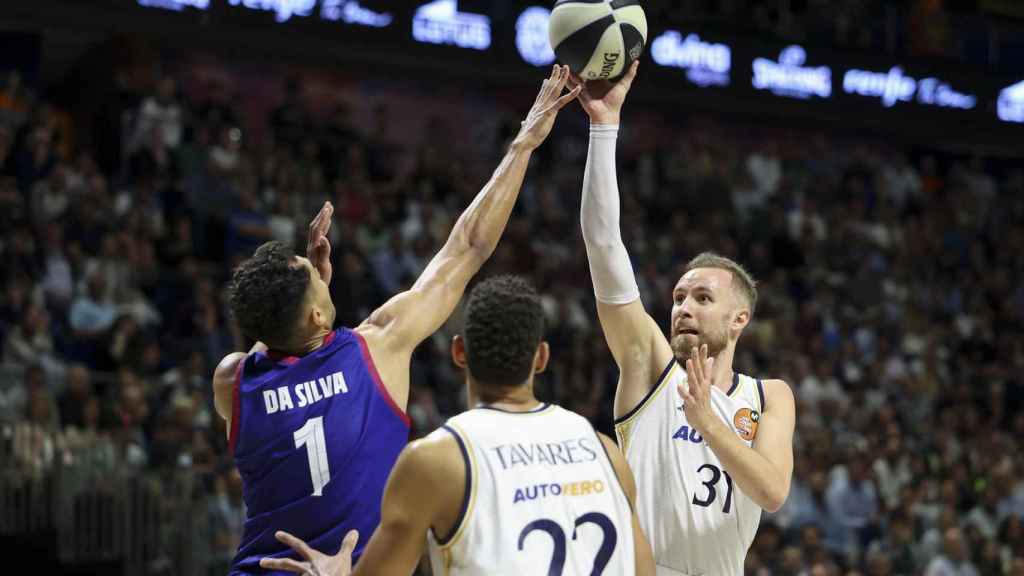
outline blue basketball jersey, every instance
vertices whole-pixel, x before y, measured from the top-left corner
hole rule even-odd
[[[409,419],[385,390],[363,338],[349,329],[340,329],[329,334],[320,348],[304,357],[273,357],[257,352],[245,357],[236,375],[230,444],[243,481],[246,510],[245,530],[229,574],[267,574],[258,564],[261,557],[296,557],[292,551],[273,537],[276,530],[285,530],[308,542],[313,548],[334,554],[348,530],[357,529],[361,538],[352,558],[357,559],[380,520],[380,505],[387,478],[409,435]]]

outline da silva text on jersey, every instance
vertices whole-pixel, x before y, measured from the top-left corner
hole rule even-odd
[[[282,386],[272,389],[262,391],[267,415],[281,411],[290,410],[296,408],[301,408],[337,394],[345,394],[349,392],[343,373],[339,371],[323,377],[289,386]]]

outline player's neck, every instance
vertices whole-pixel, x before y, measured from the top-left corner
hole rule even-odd
[[[319,329],[309,336],[302,339],[295,346],[290,346],[288,350],[275,349],[273,352],[279,355],[303,357],[317,350],[325,344],[327,336],[331,333],[331,330],[325,329]]]
[[[734,346],[728,346],[714,358],[712,381],[714,385],[724,392],[728,392],[732,387],[734,375],[733,366]]]
[[[532,383],[521,385],[496,388],[485,388],[474,382],[469,382],[469,406],[478,406],[483,405],[514,412],[531,410],[542,403],[533,395]]]
[[[317,330],[317,332],[306,341],[303,347],[303,353],[306,354],[313,352],[325,345],[327,337],[332,331],[329,329],[323,328]]]

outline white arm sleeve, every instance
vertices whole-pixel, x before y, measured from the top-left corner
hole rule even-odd
[[[619,219],[620,203],[616,175],[615,151],[618,125],[591,125],[588,154],[583,184],[583,193],[581,209],[581,226],[587,252],[591,275],[597,300],[609,304],[626,304],[639,299],[640,295],[629,257],[621,238]]]

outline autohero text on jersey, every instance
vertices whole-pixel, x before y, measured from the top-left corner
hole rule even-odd
[[[599,494],[605,492],[605,483],[600,479],[595,479],[571,482],[567,482],[563,484],[553,483],[536,484],[515,489],[513,497],[513,504],[539,499],[561,496],[588,496],[592,494]]]

